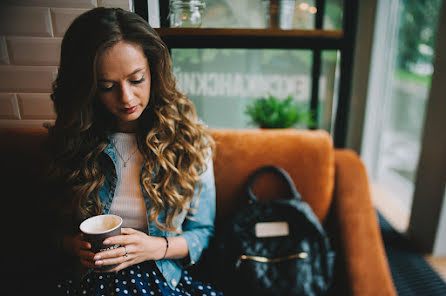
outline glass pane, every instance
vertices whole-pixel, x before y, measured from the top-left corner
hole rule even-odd
[[[321,62],[321,76],[319,82],[319,107],[318,111],[319,115],[318,120],[318,127],[326,130],[330,132],[333,130],[334,118],[333,114],[335,114],[338,91],[340,58],[339,51],[333,50],[322,51]]]
[[[269,6],[270,1],[266,0],[205,0],[205,9],[192,9],[180,1],[171,1],[170,5],[172,11],[171,16],[176,15],[181,18],[194,18],[193,15],[198,14],[201,10],[201,24],[195,25],[186,23],[178,26],[200,26],[203,28],[255,28],[260,29],[269,27]],[[315,19],[317,11],[315,0],[279,0],[277,10],[277,18],[278,26],[282,29],[314,29]],[[342,29],[342,0],[326,0],[326,8],[324,18],[324,29]],[[182,14],[177,10],[183,10]],[[170,24],[174,27],[176,25]]]
[[[206,28],[265,28],[269,27],[269,1],[261,0],[205,0],[206,6],[203,12],[202,23],[201,27]]]
[[[191,4],[194,8],[189,7],[189,4],[185,4],[181,1],[176,1],[170,0],[171,12],[171,21],[173,21],[172,16],[190,19],[185,21],[179,21],[178,26],[189,26],[194,27],[199,26],[203,28],[268,28],[270,25],[269,13],[270,15],[270,1],[266,0],[210,0],[193,2],[197,4]],[[277,17],[278,26],[282,29],[314,29],[315,19],[317,11],[315,0],[278,0]],[[326,0],[326,8],[324,18],[324,29],[342,29],[342,24],[343,0]],[[193,20],[199,15],[200,22],[192,24]],[[206,3],[204,9],[200,8],[202,2]],[[171,23],[172,28],[176,26]]]
[[[206,0],[206,7],[203,12],[201,28],[269,28],[269,0]],[[315,0],[279,0],[277,15],[278,24],[281,29],[314,29],[315,17],[317,11],[316,7]],[[342,26],[342,0],[327,0],[326,14],[324,17],[324,29],[340,29]]]
[[[324,17],[323,28],[329,30],[338,30],[342,29],[343,4],[343,0],[326,0],[325,14]]]
[[[279,27],[282,29],[314,29],[315,20],[315,16],[317,11],[314,0],[307,0],[303,1],[295,0],[280,0],[279,3],[279,14],[278,12]]]
[[[279,3],[279,25],[281,29],[315,29],[315,19],[317,11],[315,0],[281,0]],[[338,29],[342,29],[343,0],[326,0],[325,13],[323,23],[323,29],[327,29],[331,30]]]
[[[253,128],[258,126],[250,124],[250,119],[245,113],[246,108],[253,100],[271,95],[275,96],[279,99],[284,99],[288,96],[292,96],[296,102],[300,102],[308,107],[311,91],[311,75],[312,53],[307,50],[269,50],[225,49],[172,49],[172,58],[175,75],[178,81],[179,87],[195,104],[199,116],[210,128]]]
[[[381,52],[375,52],[380,64],[374,67],[388,68],[383,72],[374,74],[383,78],[376,79],[382,81],[373,88],[384,89],[383,98],[373,97],[368,100],[378,100],[383,99],[376,111],[376,117],[369,120],[368,125],[372,124],[378,128],[373,141],[375,146],[372,175],[382,191],[386,192],[396,205],[408,215],[410,214],[412,199],[424,122],[425,108],[428,97],[432,72],[433,51],[441,0],[428,0],[421,3],[417,1],[381,1],[376,25],[389,23],[393,20],[397,20],[394,31],[385,33],[390,36],[395,35],[391,41],[381,48]]]

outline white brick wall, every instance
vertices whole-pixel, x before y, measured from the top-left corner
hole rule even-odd
[[[83,13],[89,9],[65,8],[52,8],[51,11],[52,18],[53,24],[54,36],[60,37],[64,37],[63,36],[66,30],[75,18],[79,15]]]
[[[62,38],[34,37],[7,37],[6,42],[10,52],[9,59],[11,64],[18,65],[30,65],[34,66],[51,65],[56,66],[59,62],[60,50]]]
[[[39,127],[46,123],[54,120],[56,116],[50,98],[51,86],[57,74],[62,37],[74,18],[86,11],[97,6],[116,7],[131,10],[133,0],[0,0],[0,59],[0,127]]]
[[[5,65],[0,67],[0,91],[13,92],[22,92],[47,93],[51,91],[51,83],[55,80],[57,72],[57,67],[53,66],[27,66]]]
[[[52,37],[53,35],[52,30],[52,26],[49,8],[39,7],[27,7],[7,6],[2,8],[0,15],[0,34],[5,35],[31,36]]]
[[[6,45],[6,40],[4,36],[0,36],[0,65],[5,64],[9,64],[9,60],[8,53]]]
[[[15,94],[11,93],[1,93],[0,96],[0,117],[5,119],[9,119],[16,120],[20,119],[19,108],[17,104],[17,99]]]

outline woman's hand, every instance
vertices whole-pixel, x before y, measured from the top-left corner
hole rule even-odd
[[[104,245],[113,245],[118,244],[124,246],[118,248],[101,252],[95,254],[93,259],[96,267],[99,267],[108,265],[119,264],[118,266],[108,271],[109,272],[116,272],[129,266],[149,260],[158,260],[164,257],[166,249],[166,243],[164,238],[150,236],[140,231],[135,230],[131,228],[121,228],[121,235],[108,238],[104,241]]]
[[[94,260],[93,258],[95,254],[89,250],[92,248],[90,243],[83,240],[83,235],[84,234],[80,233],[74,236],[66,235],[63,240],[63,247],[65,251],[72,255],[79,257],[81,264],[86,267],[90,268],[95,267]]]

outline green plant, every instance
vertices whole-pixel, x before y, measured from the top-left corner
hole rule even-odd
[[[254,100],[251,104],[247,106],[245,112],[251,119],[253,124],[259,125],[262,128],[284,128],[293,127],[297,125],[313,126],[312,113],[308,109],[307,104],[296,102],[290,95],[285,99],[281,100],[271,95],[267,98],[262,98]]]

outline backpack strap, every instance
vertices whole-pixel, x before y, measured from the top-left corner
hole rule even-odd
[[[276,173],[284,178],[287,183],[293,198],[301,201],[301,197],[296,188],[293,181],[287,172],[281,168],[273,165],[268,165],[262,167],[257,170],[249,177],[248,182],[248,192],[249,202],[252,203],[257,201],[257,199],[252,190],[253,187],[259,176],[265,173],[270,172]]]

